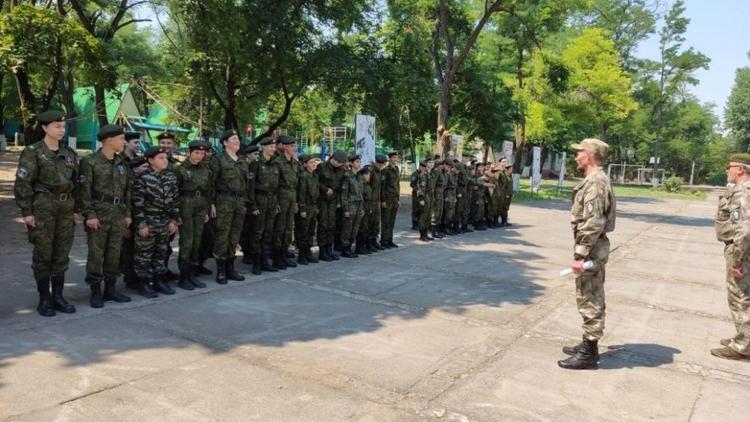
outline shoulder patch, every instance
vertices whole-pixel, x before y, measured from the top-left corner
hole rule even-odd
[[[28,170],[24,167],[19,167],[16,174],[17,178],[25,179],[28,175]]]
[[[255,178],[255,172],[251,171],[249,171],[247,175],[247,179],[250,180],[254,180]]]
[[[733,222],[737,222],[740,220],[741,216],[741,211],[738,207],[737,209],[732,210],[730,214],[730,220]]]
[[[116,166],[117,170],[120,174],[124,174],[125,173],[125,169],[124,165],[120,163]]]
[[[84,174],[80,174],[79,177],[79,183],[82,184],[86,182],[86,178]]]

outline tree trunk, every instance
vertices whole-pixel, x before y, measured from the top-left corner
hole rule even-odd
[[[73,93],[75,88],[75,82],[72,70],[68,71],[62,84],[62,101],[67,113],[66,114],[68,120],[67,133],[68,137],[77,138],[77,119],[76,121],[77,114],[75,108]]]
[[[450,136],[444,136],[446,131],[449,131],[448,123],[448,119],[452,96],[451,87],[452,89],[452,76],[448,75],[447,74],[441,87],[441,92],[440,101],[438,106],[437,119],[437,131],[435,149],[435,154],[439,155],[444,159],[450,148]]]
[[[105,90],[103,86],[97,83],[94,88],[95,92],[95,98],[97,118],[100,128],[108,124],[109,124],[106,113]]]
[[[0,72],[0,137],[3,137],[5,132],[4,129],[4,89],[5,73]],[[0,4],[0,8],[3,6]]]
[[[32,136],[34,127],[36,108],[36,99],[30,87],[28,76],[24,68],[14,68],[13,72],[18,92],[21,108],[21,112],[23,123],[24,144],[28,145],[32,140]]]

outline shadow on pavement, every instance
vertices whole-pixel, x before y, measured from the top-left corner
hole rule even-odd
[[[620,345],[611,345],[607,347],[607,351],[600,354],[600,369],[617,369],[643,367],[657,367],[675,362],[674,361],[674,355],[681,353],[681,350],[671,347],[650,343],[628,343]]]

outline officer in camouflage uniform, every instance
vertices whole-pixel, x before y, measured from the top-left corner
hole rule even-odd
[[[489,188],[494,186],[485,172],[485,166],[479,163],[476,168],[476,180],[475,184],[476,188],[473,207],[474,211],[473,217],[475,230],[482,231],[487,229],[486,218],[487,198],[489,194]]]
[[[245,217],[245,218],[239,244],[243,253],[242,263],[249,265],[253,265],[253,257],[258,251],[252,250],[252,235],[254,228],[256,218],[250,211],[249,207]],[[260,149],[258,145],[244,145],[241,152],[248,164],[248,168],[252,168],[253,162],[257,161]]]
[[[389,165],[382,170],[382,196],[383,200],[381,238],[381,245],[386,248],[397,248],[398,246],[393,241],[393,235],[397,214],[400,207],[400,170],[398,166],[400,157],[398,151],[392,151],[387,154]]]
[[[300,167],[299,163],[295,156],[296,139],[289,136],[281,136],[276,140],[277,150],[274,160],[279,171],[278,206],[279,212],[276,216],[273,229],[273,235],[272,250],[274,267],[283,271],[288,267],[297,267],[296,262],[291,258],[287,256],[287,251],[292,242],[292,238],[294,227],[294,217],[297,211],[297,196],[296,192]]]
[[[349,165],[342,180],[340,198],[343,219],[341,233],[342,257],[355,258],[359,256],[352,251],[352,245],[357,237],[358,232],[361,221],[364,215],[363,204],[363,196],[364,186],[362,178],[359,174],[361,159],[361,155],[352,155],[349,160]]]
[[[255,216],[255,223],[252,238],[251,248],[254,252],[252,273],[258,275],[265,271],[274,272],[278,271],[269,261],[272,249],[273,229],[276,216],[279,211],[278,202],[279,180],[280,176],[278,164],[274,159],[276,145],[271,137],[260,140],[261,152],[259,159],[252,163],[249,172],[250,177],[249,190],[249,212]]]
[[[174,290],[167,284],[167,269],[165,265],[169,247],[169,237],[177,232],[180,218],[178,183],[174,172],[168,170],[168,159],[166,151],[159,147],[151,147],[145,154],[149,168],[136,178],[131,193],[133,205],[133,224],[136,228],[135,249],[135,271],[139,279],[138,294],[151,299],[159,295],[156,293],[174,294]]]
[[[335,231],[337,210],[340,206],[339,197],[342,179],[346,170],[343,166],[347,161],[347,155],[342,151],[336,151],[330,159],[317,167],[316,174],[318,178],[320,190],[319,208],[318,229],[317,235],[320,250],[319,259],[323,261],[332,261],[340,259],[333,250],[333,246]]]
[[[317,157],[304,154],[298,158],[303,167],[298,179],[297,196],[298,211],[295,222],[295,237],[299,253],[298,263],[302,265],[307,265],[310,263],[317,263],[318,259],[313,256],[311,249],[314,240],[317,223],[318,209],[318,202],[320,194],[318,179],[314,173],[320,161]]]
[[[571,222],[575,241],[574,260],[571,267],[576,275],[576,292],[578,309],[583,319],[583,341],[574,347],[564,347],[563,352],[572,356],[558,362],[560,367],[568,369],[594,369],[598,367],[598,341],[603,335],[605,316],[604,285],[606,264],[608,260],[610,244],[607,234],[615,229],[616,202],[609,179],[601,167],[608,148],[607,144],[597,139],[585,139],[579,143],[571,145],[576,151],[576,162],[579,169],[585,173],[586,179],[574,188],[571,212]],[[583,265],[587,261],[593,262],[593,268],[584,271]]]
[[[505,177],[504,192],[505,197],[504,199],[503,206],[500,212],[501,220],[501,225],[504,227],[508,227],[513,225],[508,221],[508,213],[510,205],[512,201],[513,191],[513,184],[512,173],[513,165],[505,163],[504,171],[500,174]]]
[[[201,244],[199,250],[199,265],[194,268],[193,276],[196,278],[201,275],[212,275],[212,271],[205,266],[205,263],[208,259],[213,257],[214,241],[214,235],[215,215],[212,211],[209,215],[209,221],[204,225],[204,229],[201,238]],[[204,162],[210,170],[214,161],[218,160],[219,156],[214,151],[213,147],[206,151]]]
[[[445,237],[442,225],[444,202],[445,197],[444,194],[447,181],[447,176],[444,170],[443,160],[440,159],[440,156],[435,156],[435,165],[432,171],[432,189],[433,195],[431,209],[432,214],[431,218],[432,236],[439,239]]]
[[[102,147],[91,155],[81,160],[79,171],[82,211],[85,222],[88,246],[88,256],[86,268],[86,280],[91,290],[90,304],[94,309],[103,307],[104,301],[129,302],[130,298],[117,292],[115,288],[116,279],[119,274],[119,263],[124,229],[130,229],[132,223],[130,205],[130,171],[121,154],[126,144],[124,129],[116,125],[104,125],[97,135]],[[104,280],[104,293],[100,286]]]
[[[386,249],[380,245],[378,239],[381,231],[382,211],[383,195],[382,176],[382,172],[387,162],[387,156],[379,154],[375,156],[375,161],[370,168],[371,173],[370,180],[370,184],[372,191],[372,199],[378,201],[378,206],[373,209],[373,213],[369,217],[367,238],[367,242],[370,252],[375,252]]]
[[[490,206],[490,210],[488,221],[488,225],[492,228],[498,228],[502,227],[498,220],[499,220],[501,212],[504,207],[505,195],[505,187],[504,166],[496,165],[492,164],[492,183],[494,184],[494,188],[491,193],[490,198],[491,203]]]
[[[224,146],[224,153],[210,163],[210,167],[213,184],[212,212],[215,216],[214,230],[215,230],[214,248],[213,252],[217,267],[216,280],[217,284],[226,284],[227,280],[242,281],[246,279],[235,270],[236,250],[242,230],[248,203],[251,174],[247,162],[239,156],[241,144],[236,130],[228,130],[221,135],[220,139]]]
[[[427,159],[420,162],[418,169],[415,173],[416,175],[414,195],[416,199],[412,207],[417,209],[418,223],[418,228],[420,235],[420,241],[427,242],[434,239],[428,235],[428,231],[430,226],[432,195],[432,179],[431,170],[432,160]]]
[[[443,161],[446,178],[446,183],[444,189],[444,202],[443,223],[444,231],[449,235],[453,235],[457,234],[454,227],[455,217],[457,186],[457,172],[452,161],[449,158]]]
[[[127,166],[129,175],[128,179],[130,184],[129,191],[132,191],[132,186],[135,180],[136,174],[139,174],[148,167],[144,158],[138,155],[140,148],[140,138],[141,136],[139,132],[125,132],[126,146],[120,157]],[[123,230],[123,240],[121,248],[120,263],[120,271],[124,276],[124,282],[127,287],[135,290],[138,285],[137,277],[134,270],[134,230],[132,225]],[[132,216],[132,201],[125,204],[131,211]]]
[[[724,252],[726,264],[725,284],[727,288],[729,307],[737,333],[731,338],[720,340],[723,347],[710,350],[712,355],[725,359],[750,361],[750,154],[733,154],[727,168],[728,189],[720,196],[715,225],[717,239],[725,244]]]
[[[56,312],[71,313],[75,312],[75,308],[66,302],[62,295],[64,284],[64,274],[68,267],[68,258],[74,236],[74,224],[78,221],[77,184],[77,156],[74,150],[60,143],[65,134],[65,117],[62,112],[51,110],[38,114],[34,140],[40,140],[27,146],[20,155],[14,186],[15,199],[28,230],[28,237],[33,246],[32,267],[39,295],[38,314],[51,318]],[[50,283],[53,287],[50,295]]]
[[[207,287],[204,283],[192,275],[199,264],[199,252],[204,225],[208,221],[211,210],[210,198],[212,198],[213,181],[211,176],[211,172],[204,160],[205,154],[210,148],[210,144],[206,141],[198,139],[193,141],[189,145],[189,154],[186,160],[174,167],[177,176],[180,198],[180,207],[181,223],[179,231],[179,252],[178,263],[180,274],[178,286],[186,290]]]

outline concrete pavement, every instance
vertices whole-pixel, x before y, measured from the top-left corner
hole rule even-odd
[[[750,412],[750,363],[725,361],[710,356],[708,350],[733,331],[724,292],[722,248],[713,235],[714,197],[707,201],[664,201],[640,198],[620,198],[617,228],[611,239],[613,248],[607,279],[607,321],[600,370],[579,372],[559,370],[560,346],[580,340],[580,319],[575,308],[573,279],[556,276],[571,260],[571,236],[566,202],[533,202],[511,208],[513,228],[471,233],[424,245],[408,230],[408,208],[401,211],[397,225],[399,249],[335,263],[323,263],[258,277],[239,265],[249,280],[220,287],[208,279],[209,288],[151,300],[138,298],[126,305],[107,304],[101,311],[89,308],[82,278],[86,252],[79,241],[73,251],[67,297],[78,306],[77,314],[44,319],[35,315],[35,294],[26,244],[0,257],[0,419],[24,421],[178,420],[183,421],[504,421],[611,421],[634,420],[685,421],[746,421]]]

